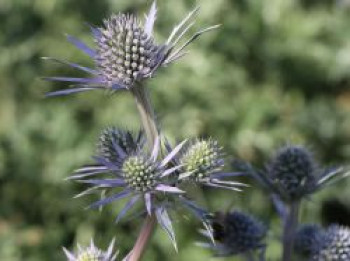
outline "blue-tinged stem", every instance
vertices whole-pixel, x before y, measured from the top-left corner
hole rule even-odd
[[[285,221],[284,221],[283,242],[283,254],[282,261],[291,261],[292,259],[294,244],[294,239],[296,231],[298,224],[299,209],[300,205],[300,201],[294,201],[289,204],[289,211]]]
[[[148,91],[146,87],[141,84],[132,89],[132,93],[135,99],[136,104],[147,140],[147,143],[150,150],[152,149],[156,140],[158,136],[158,131],[154,112],[149,96]],[[132,250],[129,254],[127,260],[130,261],[136,261],[140,260],[152,235],[155,228],[156,222],[156,218],[153,214],[147,216],[144,223],[136,242]]]

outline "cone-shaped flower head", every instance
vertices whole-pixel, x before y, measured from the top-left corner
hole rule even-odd
[[[165,46],[157,46],[154,42],[153,37],[146,32],[136,17],[132,15],[118,14],[120,15],[113,15],[104,22],[104,27],[98,29],[99,33],[95,39],[97,46],[97,52],[96,59],[98,70],[103,81],[107,87],[111,88],[115,85],[129,88],[139,79],[149,77],[154,70],[164,61],[167,50]]]
[[[168,65],[185,54],[184,49],[194,40],[202,34],[218,26],[209,27],[197,32],[178,46],[186,33],[193,26],[194,22],[192,21],[198,12],[198,7],[187,15],[173,30],[165,43],[160,44],[156,44],[153,35],[153,26],[156,19],[157,10],[154,2],[143,24],[137,16],[129,14],[118,14],[106,19],[101,27],[91,27],[96,47],[92,49],[74,37],[68,36],[68,40],[81,50],[90,56],[94,61],[96,65],[95,69],[84,67],[80,65],[57,59],[52,59],[58,62],[68,65],[76,69],[89,73],[93,77],[83,78],[61,77],[49,77],[45,79],[49,80],[71,82],[76,83],[75,88],[50,93],[47,95],[62,95],[95,89],[106,89],[111,90],[132,89],[145,79],[152,77],[154,73],[159,67]]]
[[[100,148],[101,154],[95,157],[96,164],[92,166],[86,166],[78,169],[71,178],[80,182],[92,185],[92,187],[81,193],[77,197],[87,194],[98,189],[103,189],[106,193],[105,197],[91,205],[92,208],[100,207],[126,197],[130,197],[130,199],[118,215],[116,222],[125,216],[129,209],[135,205],[140,200],[144,202],[145,209],[149,215],[155,213],[159,223],[166,231],[175,245],[175,238],[170,219],[167,213],[166,207],[170,198],[176,197],[185,192],[175,187],[169,176],[181,167],[173,165],[173,159],[185,143],[185,141],[179,144],[165,156],[160,155],[160,144],[159,139],[157,139],[151,152],[144,147],[142,142],[138,144],[133,143],[124,143],[125,139],[120,139],[120,135],[112,135],[108,131],[120,133],[131,133],[109,128],[103,135],[103,141],[110,140],[110,142],[103,142],[108,146],[105,148]],[[129,140],[135,141],[138,140],[134,137]],[[126,147],[131,144],[133,148]]]
[[[195,183],[199,183],[214,187],[221,187],[240,191],[239,186],[245,186],[242,183],[222,180],[225,177],[235,176],[237,173],[221,173],[224,166],[224,156],[222,147],[219,146],[217,141],[212,139],[196,139],[184,148],[179,158],[179,164],[183,166],[182,172],[179,176],[179,181],[189,181]]]
[[[287,202],[296,201],[321,189],[328,185],[333,183],[349,175],[349,171],[345,171],[341,168],[330,168],[322,169],[316,164],[314,159],[310,152],[305,147],[294,145],[289,145],[280,149],[267,165],[266,170],[261,170],[255,169],[249,164],[245,162],[238,162],[234,163],[234,168],[238,169],[241,172],[251,175],[267,189],[270,193],[277,194],[282,200]]]
[[[309,188],[314,186],[316,181],[316,166],[313,158],[309,151],[304,148],[300,146],[288,146],[283,148],[279,151],[277,153],[270,163],[268,167],[268,171],[273,181],[280,190],[284,192],[288,198],[292,199],[300,197],[304,192],[309,190]]]
[[[320,250],[323,246],[325,242],[325,233],[322,228],[317,225],[309,224],[311,225],[304,225],[299,228],[296,234],[295,239],[295,243],[294,248],[297,254],[306,258],[310,258]]]
[[[316,254],[312,260],[323,261],[346,261],[350,260],[350,228],[336,225],[333,225],[326,230],[326,236],[325,243],[320,251]]]
[[[210,247],[214,249],[219,256],[227,256],[245,253],[249,251],[259,250],[263,249],[265,245],[263,242],[267,231],[265,226],[255,218],[245,213],[237,211],[233,211],[225,214],[218,212],[214,218],[212,225],[215,244],[211,243]]]
[[[100,135],[97,147],[97,153],[102,156],[107,160],[112,161],[118,156],[114,149],[114,145],[115,141],[126,153],[131,154],[136,151],[138,147],[142,147],[144,142],[143,133],[140,131],[135,135],[131,132],[122,129],[118,129],[114,127],[109,127],[102,131]]]
[[[125,182],[127,183],[129,187],[137,191],[146,192],[154,189],[157,184],[159,175],[156,163],[146,158],[142,155],[134,155],[136,156],[131,156],[126,159],[123,163],[122,167],[122,171]]]
[[[116,259],[117,253],[113,253],[114,240],[113,239],[109,246],[107,251],[103,251],[96,247],[92,239],[89,247],[81,247],[78,243],[78,249],[77,253],[71,252],[69,251],[65,248],[63,248],[64,251],[68,261],[113,261]]]
[[[199,140],[193,143],[182,156],[181,161],[184,167],[185,171],[191,173],[191,175],[187,177],[195,181],[200,181],[204,179],[209,178],[212,173],[215,172],[221,171],[224,165],[222,150],[218,145],[217,141],[211,140]]]

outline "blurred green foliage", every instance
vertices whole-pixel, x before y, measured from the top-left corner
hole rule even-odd
[[[320,160],[327,164],[346,164],[350,158],[350,6],[347,0],[324,0],[320,1],[294,0],[197,0],[202,7],[196,27],[220,23],[221,29],[204,36],[189,48],[191,52],[176,64],[162,70],[149,84],[152,91],[152,98],[164,132],[171,139],[209,135],[217,138],[225,147],[228,154],[251,161],[259,166],[278,147],[288,142],[305,144],[311,147]],[[93,45],[86,22],[99,25],[108,14],[121,11],[146,12],[152,2],[140,0],[105,0],[101,1],[71,0],[1,0],[0,8],[0,260],[12,261],[65,260],[60,246],[72,248],[77,241],[84,243],[94,236],[96,243],[104,247],[115,236],[122,255],[130,249],[137,235],[141,220],[124,221],[118,227],[112,222],[121,205],[116,205],[101,212],[83,209],[94,198],[71,199],[83,187],[63,180],[76,168],[90,160],[98,133],[104,127],[113,124],[134,129],[139,128],[138,116],[132,100],[127,93],[119,93],[113,96],[95,92],[66,97],[43,99],[45,91],[66,87],[62,84],[43,82],[40,76],[79,75],[73,70],[40,60],[41,56],[52,56],[92,65],[88,59],[65,40],[64,32],[79,37]],[[278,260],[280,249],[278,241],[280,224],[267,197],[254,183],[242,194],[223,191],[204,190],[196,196],[212,210],[241,208],[262,218],[271,228],[268,251],[269,260]],[[184,220],[178,214],[175,223],[180,252],[176,254],[163,231],[157,231],[144,260],[209,260],[211,253],[193,245],[199,238],[195,227],[200,227],[193,218]],[[174,24],[196,5],[195,1],[170,1],[158,0],[159,12],[156,27],[156,38],[161,41],[165,39]],[[347,181],[317,195],[303,205],[302,220],[310,221],[320,220],[320,201],[333,196],[349,202],[350,194]]]

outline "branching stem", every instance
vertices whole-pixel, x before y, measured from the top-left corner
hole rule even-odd
[[[152,149],[158,136],[158,131],[154,112],[149,96],[148,91],[146,87],[142,85],[138,85],[133,88],[132,93],[135,99],[136,104],[140,117],[147,140],[147,143],[150,150]],[[140,232],[137,240],[132,250],[128,256],[127,261],[137,261],[141,259],[143,254],[156,226],[156,219],[155,215],[147,215],[142,228]]]

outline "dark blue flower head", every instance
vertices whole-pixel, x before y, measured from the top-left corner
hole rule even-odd
[[[267,189],[270,193],[279,195],[278,196],[283,200],[287,202],[296,201],[304,197],[312,194],[328,185],[329,185],[349,175],[349,172],[339,167],[322,169],[316,164],[312,155],[307,149],[301,146],[293,145],[289,145],[280,149],[267,165],[266,170],[254,169],[250,164],[243,162],[235,162],[233,167],[244,173],[251,175]]]
[[[221,178],[236,176],[238,173],[223,173],[222,170],[224,166],[224,156],[223,149],[216,140],[209,138],[211,139],[196,139],[188,143],[182,151],[178,159],[178,161],[182,168],[178,178],[179,182],[188,182],[197,183],[213,187],[232,189],[232,190],[241,191],[239,187],[246,185],[242,183],[224,180]]]
[[[267,230],[263,224],[255,218],[242,212],[236,211],[225,213],[220,212],[215,215],[212,222],[213,234],[215,242],[207,244],[207,246],[215,250],[218,256],[227,256],[241,254],[257,250],[262,250],[265,246],[264,242]]]
[[[334,225],[329,227],[326,231],[325,244],[324,242],[323,248],[319,250],[317,254],[315,254],[312,260],[317,261],[346,261],[350,260],[350,228],[342,226]]]
[[[317,168],[313,158],[309,151],[303,147],[299,146],[287,146],[280,149],[272,159],[267,168],[269,174],[274,183],[280,190],[284,192],[285,196],[290,199],[299,198],[307,191],[308,191],[314,187],[316,183],[316,174]]]
[[[114,240],[113,239],[109,246],[107,251],[103,251],[96,247],[92,239],[89,247],[81,247],[78,243],[78,249],[77,253],[71,252],[64,248],[63,249],[68,261],[115,261],[116,259],[117,253],[114,254],[113,251],[114,244]]]
[[[145,141],[144,136],[142,131],[140,131],[135,135],[131,132],[123,129],[119,129],[114,127],[109,127],[102,131],[99,137],[97,148],[97,154],[103,157],[108,160],[112,161],[118,157],[118,155],[114,148],[114,143],[116,143],[120,146],[122,150],[129,154],[131,154],[137,150],[137,149],[142,148]]]
[[[295,243],[294,248],[296,253],[306,258],[309,258],[315,255],[324,246],[325,242],[325,233],[323,229],[319,226],[317,225],[310,224],[308,225],[304,225],[299,228],[295,236]]]
[[[145,79],[152,77],[155,72],[159,67],[167,65],[185,55],[184,49],[194,40],[202,34],[218,26],[209,27],[197,32],[182,44],[178,46],[186,33],[194,24],[192,20],[198,12],[198,8],[189,13],[173,30],[165,43],[161,44],[156,44],[153,36],[153,26],[156,19],[157,10],[154,2],[143,24],[136,16],[129,14],[121,14],[113,15],[109,18],[105,20],[102,27],[91,27],[92,32],[96,46],[95,49],[89,47],[82,42],[72,36],[68,36],[69,41],[92,58],[96,65],[95,69],[84,67],[80,65],[56,59],[54,60],[85,72],[89,73],[91,77],[83,78],[61,77],[51,77],[45,78],[49,80],[71,82],[76,83],[75,88],[48,93],[49,96],[56,95],[62,95],[95,89],[104,89],[113,90],[132,89]]]
[[[103,206],[126,197],[130,197],[129,201],[118,215],[116,222],[125,216],[129,209],[135,205],[138,201],[143,201],[145,206],[146,211],[149,215],[156,214],[159,224],[166,230],[175,246],[175,237],[167,210],[170,199],[184,193],[171,182],[170,175],[181,167],[170,164],[185,142],[180,143],[171,151],[163,157],[160,152],[160,144],[159,139],[157,139],[151,152],[142,146],[145,143],[135,143],[138,139],[135,137],[130,138],[131,143],[125,143],[125,139],[119,137],[126,137],[131,133],[111,128],[102,133],[102,145],[99,146],[101,153],[95,157],[96,164],[91,166],[86,166],[79,169],[70,178],[86,184],[92,185],[87,190],[77,195],[78,197],[96,190],[104,190],[107,196],[89,206],[94,208]],[[104,145],[108,146],[101,149]]]

